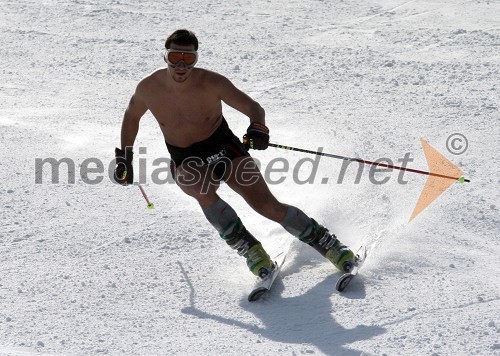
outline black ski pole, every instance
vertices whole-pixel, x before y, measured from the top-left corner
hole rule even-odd
[[[383,163],[370,161],[358,158],[353,158],[332,154],[316,151],[309,150],[293,147],[287,146],[271,143],[270,142],[268,146],[282,149],[312,154],[344,160],[357,162],[363,164],[373,165],[388,168],[396,169],[409,172],[432,176],[443,178],[456,180],[461,183],[470,182],[470,180],[463,177],[455,177],[414,169],[396,166]]]

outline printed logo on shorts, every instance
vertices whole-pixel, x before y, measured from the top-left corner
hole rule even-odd
[[[221,151],[215,154],[205,158],[208,164],[212,164],[218,162],[218,161],[226,156],[226,149],[222,149]]]

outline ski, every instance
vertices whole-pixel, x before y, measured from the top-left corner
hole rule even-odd
[[[260,297],[270,290],[273,284],[280,272],[281,268],[285,262],[286,256],[286,252],[284,251],[277,255],[274,259],[273,269],[270,274],[263,279],[259,277],[256,284],[253,289],[250,293],[248,297],[248,301],[251,302],[258,300]]]
[[[338,280],[336,284],[336,290],[340,292],[344,291],[351,281],[358,273],[359,270],[365,261],[367,253],[365,246],[361,246],[358,250],[356,257],[355,263],[351,271],[342,275]]]

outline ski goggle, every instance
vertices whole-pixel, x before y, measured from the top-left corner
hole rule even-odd
[[[178,66],[182,61],[188,69],[194,67],[198,59],[197,51],[187,51],[181,50],[169,49],[165,51],[164,60],[169,66],[174,67]]]

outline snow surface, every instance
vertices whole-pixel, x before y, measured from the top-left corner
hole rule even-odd
[[[499,182],[500,1],[496,0],[371,0],[179,1],[1,0],[0,161],[1,200],[0,245],[0,355],[8,355],[406,355],[500,355]],[[461,168],[473,182],[454,185],[411,223],[407,222],[427,177],[407,174],[407,184],[398,184],[395,172],[385,185],[372,184],[367,168],[356,185],[356,168],[348,168],[343,184],[336,184],[343,161],[321,158],[314,184],[297,184],[291,169],[308,155],[274,149],[254,153],[264,167],[278,156],[291,162],[289,172],[270,174],[285,181],[270,187],[280,200],[298,206],[327,226],[354,249],[365,243],[371,251],[362,272],[344,295],[333,290],[338,273],[321,256],[286,233],[280,226],[259,216],[224,185],[219,193],[234,207],[247,226],[273,255],[291,245],[291,252],[273,291],[257,304],[245,301],[253,280],[242,259],[229,249],[205,220],[198,206],[174,185],[152,183],[153,160],[168,157],[158,126],[150,114],[144,116],[136,143],[136,168],[142,162],[147,169],[145,189],[156,208],[149,212],[137,186],[123,187],[112,184],[106,174],[100,184],[86,184],[79,172],[88,157],[102,160],[105,171],[113,158],[123,113],[138,80],[163,64],[161,54],[165,36],[180,27],[195,30],[200,40],[200,66],[222,73],[264,106],[273,142],[368,159],[387,157],[395,161],[409,151],[414,159],[410,166],[426,170],[426,161],[418,139],[422,137]],[[35,184],[36,158],[51,158],[75,161],[75,183],[69,181],[63,164],[59,183],[52,185],[50,168],[44,165],[42,184]],[[458,132],[468,137],[469,149],[457,157],[446,150],[447,137]],[[225,114],[234,132],[241,136],[249,122],[243,115],[225,107]],[[307,179],[312,166],[304,163],[297,177]],[[137,147],[147,147],[147,153],[138,153]]]

